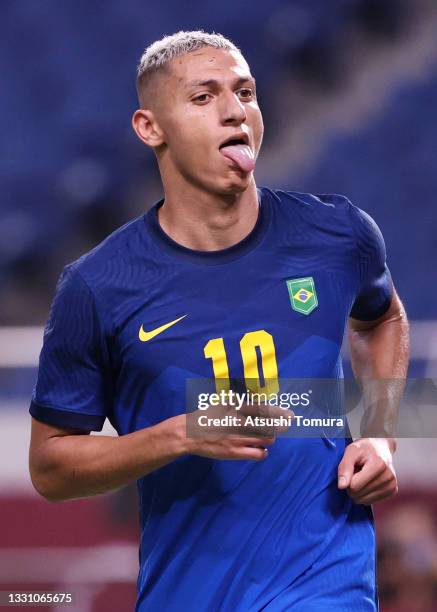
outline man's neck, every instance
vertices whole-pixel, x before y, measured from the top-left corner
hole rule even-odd
[[[243,240],[253,229],[257,221],[259,210],[258,198],[255,181],[253,179],[247,190],[241,193],[223,196],[196,191],[189,193],[179,193],[174,199],[171,194],[166,193],[164,204],[158,210],[159,222],[164,232],[178,243],[188,248],[201,251],[211,251],[225,249]]]

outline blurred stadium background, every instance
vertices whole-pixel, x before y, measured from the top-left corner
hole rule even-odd
[[[144,47],[157,38],[181,29],[215,30],[229,36],[242,49],[257,79],[266,128],[265,144],[256,171],[258,184],[316,193],[341,192],[375,217],[385,236],[392,273],[412,322],[412,357],[410,377],[437,377],[437,311],[436,307],[437,219],[435,196],[437,192],[437,43],[437,3],[433,0],[241,0],[147,3],[143,0],[4,0],[1,5],[0,38],[0,114],[2,123],[0,189],[0,589],[71,590],[77,603],[68,609],[82,612],[121,611],[133,609],[137,565],[138,524],[134,486],[108,496],[50,505],[33,492],[26,467],[30,420],[27,413],[44,325],[57,278],[63,266],[99,242],[113,229],[143,212],[162,195],[155,159],[135,138],[129,123],[135,106],[135,67]],[[400,480],[400,496],[376,508],[379,545],[380,593],[383,612],[431,612],[437,609],[437,458],[436,439],[401,439],[396,462]]]

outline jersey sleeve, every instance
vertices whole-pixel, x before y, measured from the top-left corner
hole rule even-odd
[[[29,411],[34,418],[45,423],[62,427],[71,427],[86,430],[101,430],[110,406],[111,393],[110,392],[109,359],[102,326],[99,320],[94,297],[88,286],[77,271],[67,265],[59,279],[44,333],[43,345],[40,355],[37,381],[33,392]]]
[[[351,309],[350,316],[356,319],[366,321],[375,319],[383,315],[389,308],[393,293],[393,285],[390,273],[386,261],[386,252],[384,240],[381,231],[373,219],[366,213],[355,206],[351,205],[351,213],[352,223],[356,239],[359,262],[359,269],[360,281],[358,293]]]

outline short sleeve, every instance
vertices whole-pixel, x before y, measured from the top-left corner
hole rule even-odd
[[[67,265],[59,279],[44,333],[43,345],[40,355],[37,382],[33,392],[30,408],[31,415],[38,420],[51,425],[71,427],[86,430],[101,430],[110,406],[110,380],[107,353],[102,326],[99,320],[94,298],[88,286],[77,271]]]
[[[376,319],[384,314],[389,308],[393,293],[393,285],[390,273],[386,261],[386,252],[384,240],[381,231],[373,219],[366,213],[355,206],[351,205],[351,217],[356,239],[359,262],[359,269],[360,281],[358,293],[351,309],[350,316],[356,319],[367,321]]]

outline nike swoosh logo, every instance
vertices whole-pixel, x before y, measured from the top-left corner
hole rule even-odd
[[[148,332],[143,329],[143,325],[141,325],[139,332],[139,339],[141,342],[145,342],[149,341],[158,335],[177,323],[186,317],[188,315],[184,315],[180,317],[153,330]]]

